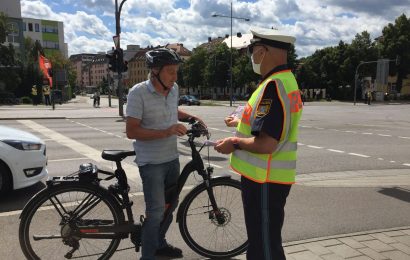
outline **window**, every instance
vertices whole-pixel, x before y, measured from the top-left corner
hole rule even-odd
[[[40,30],[39,24],[37,22],[35,25],[35,32],[39,32]]]
[[[33,25],[34,24],[30,23],[28,25],[29,32],[30,30],[32,33],[33,29]]]
[[[7,36],[7,41],[11,43],[18,42],[19,42],[19,29],[17,24],[15,23],[9,23],[8,25],[10,33]]]
[[[25,22],[23,24],[23,31],[26,31],[27,30],[26,27],[27,26]]]

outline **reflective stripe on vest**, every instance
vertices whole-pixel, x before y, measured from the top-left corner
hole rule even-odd
[[[302,110],[302,104],[299,90],[295,78],[289,70],[276,73],[270,76],[262,82],[252,95],[245,108],[240,122],[237,128],[236,136],[244,138],[253,137],[251,130],[256,117],[258,107],[267,86],[271,82],[275,80],[278,96],[284,111],[284,117],[282,134],[278,143],[276,150],[271,154],[257,154],[242,150],[235,150],[231,155],[230,162],[233,169],[242,175],[250,179],[260,183],[270,182],[277,183],[291,184],[295,182],[296,166],[297,134],[297,129]]]

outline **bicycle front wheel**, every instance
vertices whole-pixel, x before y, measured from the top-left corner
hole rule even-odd
[[[247,249],[248,244],[241,193],[241,186],[239,181],[228,179],[214,179],[210,181],[218,209],[217,213],[212,208],[206,186],[202,184],[193,189],[184,199],[180,207],[181,215],[179,221],[179,226],[181,234],[183,238],[190,248],[200,255],[210,258],[223,258],[232,257],[240,254]]]
[[[19,238],[21,247],[25,256],[29,259],[62,259],[66,258],[99,259],[109,259],[118,247],[121,239],[103,239],[81,238],[74,235],[74,230],[77,225],[83,226],[102,225],[115,225],[124,221],[124,215],[116,200],[102,188],[94,186],[90,184],[70,184],[51,188],[43,191],[37,196],[23,213],[21,219],[19,230]]]

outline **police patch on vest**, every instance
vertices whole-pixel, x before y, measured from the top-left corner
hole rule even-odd
[[[256,117],[262,117],[269,113],[272,102],[272,99],[263,99],[259,104],[256,113]]]

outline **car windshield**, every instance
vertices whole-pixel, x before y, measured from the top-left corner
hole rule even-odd
[[[188,99],[197,100],[194,96],[187,96]]]

